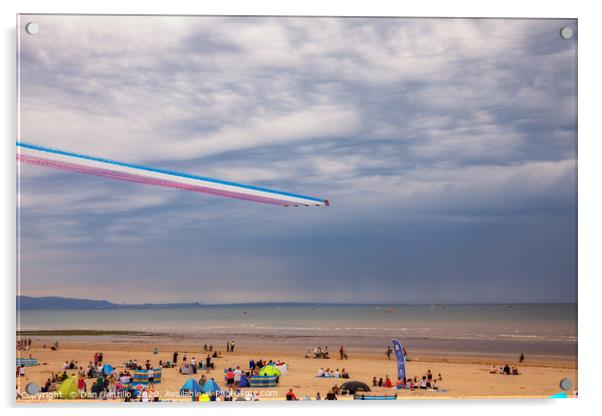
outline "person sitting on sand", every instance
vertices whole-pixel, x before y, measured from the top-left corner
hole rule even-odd
[[[377,387],[378,384],[376,376],[374,377],[373,378],[372,383],[373,387]]]
[[[321,396],[319,392],[317,392],[315,398],[315,400],[322,400]]]
[[[335,371],[333,376],[336,378],[340,378],[341,376],[340,371],[339,373],[339,369],[335,369],[337,370]]]
[[[311,355],[309,348],[305,354],[304,358],[307,359],[309,359]]]
[[[441,373],[438,373],[437,381],[441,381],[443,380],[442,377]]]
[[[343,368],[341,372],[341,377],[344,379],[349,379],[350,377],[349,373]]]
[[[378,387],[382,387],[384,383],[382,378],[381,377],[378,381]]]
[[[398,390],[403,388],[405,383],[403,383],[401,379],[397,378],[396,385],[395,383],[395,388],[398,389]]]
[[[497,374],[498,370],[497,372],[497,367],[494,365],[493,365],[489,372],[491,374]]]
[[[323,368],[320,368],[317,373],[317,377],[324,377],[325,372]]]
[[[511,371],[510,366],[507,364],[505,365],[503,370],[506,375],[510,375]]]
[[[393,387],[392,386],[392,383],[388,375],[386,375],[384,386],[384,387],[389,388]]]
[[[325,400],[337,400],[336,394],[335,391],[331,390],[327,393]]]
[[[517,368],[513,366],[512,369],[512,370],[511,374],[514,375],[519,375],[518,369]]]
[[[294,392],[292,388],[290,388],[286,395],[286,400],[289,401],[294,401],[298,400],[298,399]]]

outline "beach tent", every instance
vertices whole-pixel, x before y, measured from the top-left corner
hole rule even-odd
[[[185,382],[182,386],[180,390],[181,395],[182,394],[190,394],[195,395],[201,392],[202,390],[201,385],[193,378],[191,378]]]
[[[57,396],[62,399],[74,399],[78,398],[78,391],[77,387],[78,381],[78,377],[75,375],[73,375],[64,380],[60,385],[57,390]]]
[[[272,365],[266,365],[260,370],[259,375],[262,376],[279,376],[282,374],[281,372],[276,366]]]
[[[180,372],[182,374],[193,374],[194,372],[194,367],[191,365],[188,365],[181,367]]]
[[[244,387],[249,387],[250,385],[248,378],[243,374],[239,383],[239,387],[243,388]]]
[[[250,386],[253,387],[273,387],[277,385],[279,376],[273,375],[275,376],[263,376],[259,375],[261,376],[252,376],[249,380]]]
[[[105,376],[109,376],[114,369],[110,364],[104,364],[102,368],[102,372],[103,372]]]
[[[275,366],[280,372],[282,376],[286,375],[288,372],[288,365],[284,363],[280,364]]]
[[[350,382],[343,383],[340,388],[343,391],[348,391],[350,395],[351,394],[355,394],[357,392],[371,392],[370,387],[366,384],[362,382],[358,381],[348,381]]]
[[[211,380],[206,381],[201,388],[201,392],[208,393],[219,392],[222,390],[221,389],[217,383],[213,379],[209,379]]]

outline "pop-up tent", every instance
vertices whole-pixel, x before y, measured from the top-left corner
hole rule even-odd
[[[214,379],[210,379],[205,382],[201,388],[201,392],[208,393],[219,392],[222,390],[221,389]]]
[[[180,368],[180,373],[183,374],[193,374],[194,372],[194,367],[191,365],[185,365]]]
[[[241,378],[239,383],[239,387],[249,387],[250,385],[248,378],[244,375],[245,374],[241,375]]]
[[[191,378],[185,382],[182,386],[180,390],[181,395],[182,394],[190,394],[195,395],[201,392],[202,391],[202,387],[201,386],[194,378]]]
[[[282,364],[276,364],[275,367],[280,371],[282,376],[288,374],[288,365],[284,363],[280,363]]]
[[[109,376],[113,370],[114,368],[109,364],[104,364],[102,368],[102,371],[105,376]]]
[[[58,397],[62,399],[74,399],[78,398],[78,391],[77,387],[78,381],[78,377],[75,375],[69,377],[62,382],[58,388],[56,392]]]
[[[262,376],[279,376],[282,374],[280,370],[274,365],[266,365],[260,370],[259,375]]]
[[[362,382],[358,381],[348,381],[350,382],[343,383],[340,388],[341,391],[346,391],[350,394],[352,395],[356,393],[357,392],[369,392],[371,391],[370,387],[366,384]]]

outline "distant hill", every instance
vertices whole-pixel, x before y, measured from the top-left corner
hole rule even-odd
[[[169,308],[198,307],[202,303],[184,303],[162,304],[117,304],[104,300],[97,300],[55,297],[39,297],[17,296],[17,309],[22,310],[63,310],[92,309],[146,309]]]

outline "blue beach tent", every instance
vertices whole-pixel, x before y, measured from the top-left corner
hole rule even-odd
[[[181,395],[182,394],[190,394],[195,395],[201,392],[202,391],[202,387],[201,386],[194,378],[190,378],[183,384],[180,390]]]
[[[221,392],[221,389],[217,383],[213,379],[209,379],[211,380],[206,381],[202,387],[201,386],[201,391],[205,393]]]

